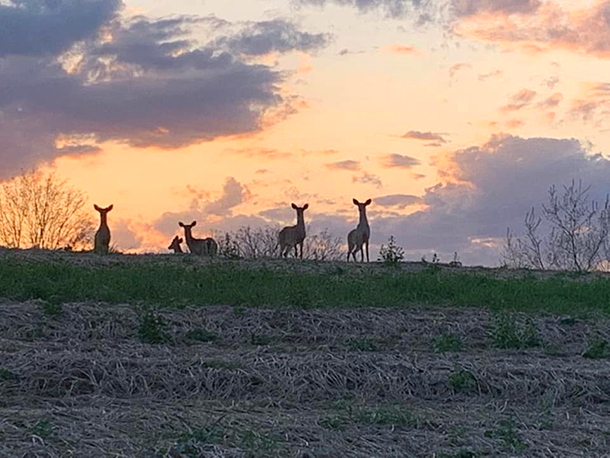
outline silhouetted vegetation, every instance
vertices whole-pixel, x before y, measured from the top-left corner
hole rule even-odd
[[[610,257],[610,201],[607,196],[603,205],[589,198],[590,187],[583,187],[582,182],[573,182],[569,185],[563,187],[563,194],[559,194],[555,186],[549,188],[548,203],[541,206],[542,216],[538,216],[534,208],[527,212],[524,223],[525,227],[525,235],[521,238],[513,236],[512,232],[508,229],[502,260],[503,264],[512,268],[530,268],[544,270],[548,269],[567,270],[581,272],[602,269],[607,270]],[[549,232],[545,235],[540,233],[544,227]]]
[[[19,175],[8,181],[0,183],[0,244],[12,248],[24,248],[35,247],[43,249],[59,249],[65,247],[76,249],[90,246],[93,233],[93,224],[90,217],[84,209],[86,201],[86,195],[58,178],[53,173],[45,175],[39,169]]]

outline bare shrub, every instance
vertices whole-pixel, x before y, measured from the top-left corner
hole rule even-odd
[[[58,178],[55,174],[45,174],[37,169],[20,175],[0,184],[0,244],[13,248],[22,248],[35,247],[43,249],[57,249],[68,246],[72,248],[82,248],[90,244],[94,227],[90,218],[84,210],[86,195]]]
[[[584,188],[580,180],[577,185],[573,179],[572,184],[563,187],[563,193],[559,194],[555,186],[550,187],[548,195],[548,203],[541,206],[541,216],[538,216],[534,208],[527,212],[524,220],[525,232],[523,238],[515,237],[508,228],[502,259],[504,265],[514,268],[556,269],[576,271],[589,271],[604,268],[610,258],[610,202],[607,195],[603,205],[589,198],[590,185]],[[550,230],[546,235],[541,234],[543,226]]]
[[[227,232],[219,236],[219,254],[225,258],[234,259],[252,259],[280,257],[280,249],[278,241],[279,227],[273,226],[255,228],[244,226],[233,232]],[[337,260],[341,258],[342,245],[339,238],[333,236],[326,230],[307,236],[304,242],[303,255],[304,259],[324,261],[325,260]]]

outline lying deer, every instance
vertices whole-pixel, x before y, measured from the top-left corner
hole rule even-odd
[[[173,250],[175,254],[179,253],[183,253],[183,251],[181,247],[181,243],[183,243],[183,239],[178,236],[175,236],[171,243],[168,247],[169,250]]]
[[[279,234],[278,239],[280,247],[280,256],[287,257],[289,250],[294,247],[296,259],[298,256],[298,247],[300,244],[300,258],[303,259],[303,244],[306,234],[304,219],[304,211],[310,207],[306,203],[303,207],[299,207],[292,203],[291,207],[297,211],[297,224],[294,226],[289,226],[282,229]]]
[[[192,236],[192,228],[196,225],[196,221],[194,221],[189,225],[179,222],[180,227],[184,228],[185,234],[185,240],[190,252],[193,254],[204,256],[215,256],[218,251],[218,243],[212,238],[199,239]]]

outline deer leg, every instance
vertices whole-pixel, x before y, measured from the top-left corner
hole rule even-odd
[[[360,251],[361,257],[361,261],[360,261],[361,263],[364,262],[364,252],[363,247],[361,244]]]
[[[369,244],[368,239],[365,243],[366,248],[366,252],[367,264],[369,261]]]

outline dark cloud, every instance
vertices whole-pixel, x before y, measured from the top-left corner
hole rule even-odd
[[[127,22],[109,19],[108,15],[102,15],[98,22],[110,21],[103,25],[112,39],[92,37],[76,47],[70,59],[70,71],[59,63],[58,56],[32,57],[23,49],[20,54],[0,58],[0,87],[11,87],[10,91],[0,91],[0,136],[3,140],[1,177],[6,177],[18,170],[64,154],[94,152],[96,145],[65,150],[58,149],[55,142],[60,137],[86,137],[94,142],[115,141],[138,147],[176,148],[221,137],[255,132],[298,111],[294,97],[283,95],[280,89],[286,75],[268,66],[249,63],[217,44],[220,37],[213,38],[208,45],[199,46],[189,39],[191,27],[204,19],[185,17],[155,20],[137,17]],[[259,39],[268,31],[270,43],[280,39],[275,50],[303,49],[316,43],[322,47],[322,42],[299,35],[277,36],[275,28],[265,25],[258,32]],[[35,16],[46,8],[27,7],[21,14]],[[40,20],[46,19],[53,23],[53,18],[42,15]],[[80,35],[72,34],[72,40],[80,39]],[[68,45],[54,49],[59,53]],[[225,36],[227,47],[231,37]],[[295,36],[303,39],[290,41]],[[95,5],[104,3],[92,0]]]
[[[230,51],[240,54],[254,56],[259,56],[274,52],[285,53],[294,50],[308,52],[315,52],[327,46],[331,38],[329,34],[315,34],[299,31],[293,23],[280,19],[270,21],[250,22],[244,24],[241,31],[231,37],[223,37],[215,42],[220,47],[227,47]]]
[[[389,195],[377,197],[374,200],[375,204],[384,207],[395,207],[401,209],[403,209],[407,207],[421,202],[421,197],[416,196],[412,195],[400,194],[392,194],[394,195]]]
[[[345,161],[340,161],[326,164],[326,167],[333,170],[343,170],[356,171],[360,170],[360,162],[353,160],[343,160]]]
[[[143,238],[137,234],[137,232],[130,227],[130,221],[122,219],[112,224],[112,244],[116,245],[121,250],[134,250],[142,247]]]
[[[305,5],[324,6],[328,4],[333,4],[355,8],[363,13],[375,10],[381,10],[387,17],[396,18],[404,18],[411,15],[419,23],[424,23],[430,21],[429,10],[433,3],[429,0],[293,0],[294,4]]]
[[[404,133],[400,138],[407,139],[411,139],[425,141],[433,141],[439,143],[446,143],[446,141],[441,133],[428,132],[412,131],[414,130]]]
[[[488,13],[495,13],[514,14],[516,13],[527,14],[535,12],[541,5],[541,0],[450,0],[451,8],[456,16],[468,16],[483,12]]]
[[[524,213],[534,206],[538,207],[545,201],[549,187],[554,184],[560,186],[570,183],[572,179],[583,179],[585,184],[592,184],[592,197],[601,200],[610,190],[607,177],[610,173],[610,161],[597,154],[592,154],[576,140],[571,139],[531,138],[527,139],[508,135],[498,135],[492,137],[486,144],[456,151],[449,155],[450,170],[439,171],[451,176],[451,180],[427,189],[421,200],[429,208],[406,216],[380,217],[372,221],[373,240],[379,244],[390,235],[395,235],[399,244],[414,253],[436,251],[447,261],[456,250],[467,264],[482,263],[489,265],[497,265],[501,245],[508,226],[518,233],[522,230]]]
[[[113,18],[122,5],[121,0],[8,0],[8,3],[0,1],[0,58],[9,55],[35,56],[56,55],[68,49],[75,43],[92,37],[99,31],[100,27]]]
[[[381,165],[386,168],[407,168],[405,169],[413,168],[421,163],[418,159],[408,156],[394,153],[386,155],[381,158]]]

